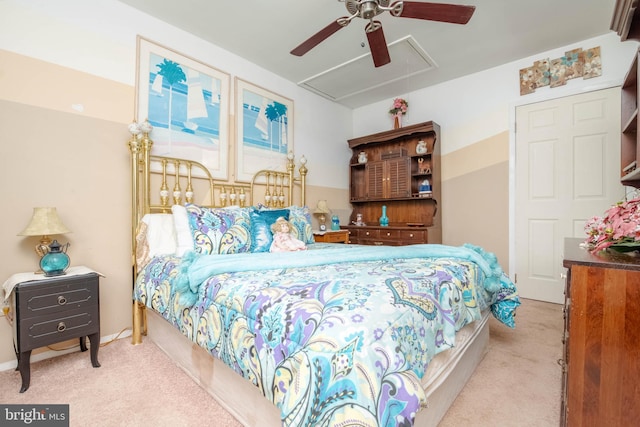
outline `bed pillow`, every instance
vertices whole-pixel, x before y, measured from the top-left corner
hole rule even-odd
[[[147,214],[142,218],[142,222],[146,224],[146,231],[145,235],[150,257],[158,255],[174,254],[176,249],[176,238],[174,229],[173,216],[170,214]]]
[[[270,209],[252,208],[250,216],[251,226],[251,252],[269,252],[273,237],[271,230],[271,226],[279,217],[283,217],[288,220],[289,218],[289,209]]]
[[[294,229],[293,232],[294,236],[306,244],[310,244],[315,242],[312,229],[311,220],[311,216],[308,207],[291,206],[288,208],[289,212],[289,220],[292,224]]]
[[[139,272],[154,256],[163,255],[174,254],[176,249],[176,241],[173,222],[173,218],[171,214],[147,214],[141,220],[137,226],[135,239],[136,241],[136,252],[135,254],[137,268]]]
[[[194,243],[191,230],[189,223],[189,216],[185,207],[181,205],[173,205],[171,209],[172,211],[176,240],[176,256],[181,257],[187,252],[194,250]]]
[[[248,252],[251,245],[249,234],[249,220],[247,210],[239,207],[217,208],[209,208],[187,203],[186,208],[188,215],[191,232],[194,244],[194,252],[202,254],[222,254],[244,252]]]
[[[144,221],[140,221],[137,226],[135,239],[136,241],[136,254],[135,252],[137,270],[138,272],[142,270],[148,263],[151,259],[149,255],[149,247],[148,242],[146,236],[148,226]]]
[[[223,234],[218,251],[219,254],[228,254],[249,252],[251,248],[250,221],[249,208],[242,208],[236,207],[235,218],[233,223],[229,229]]]

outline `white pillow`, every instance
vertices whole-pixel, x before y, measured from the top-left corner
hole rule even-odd
[[[141,219],[147,225],[146,240],[148,245],[150,258],[157,255],[175,254],[176,249],[176,236],[174,226],[173,215],[169,214],[147,214]]]
[[[181,257],[188,251],[192,251],[194,248],[194,243],[189,222],[188,213],[185,207],[181,205],[172,205],[173,221],[173,225],[175,230],[176,240],[176,246],[175,255]]]

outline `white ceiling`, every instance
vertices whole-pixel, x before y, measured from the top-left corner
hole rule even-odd
[[[385,12],[375,18],[382,23],[387,44],[397,43],[391,51],[391,64],[375,69],[370,58],[364,27],[368,21],[356,19],[302,57],[295,57],[288,52],[340,16],[349,16],[344,3],[338,0],[238,0],[234,1],[190,0],[119,0],[129,5],[236,54],[291,81],[348,107],[353,108],[394,97],[418,89],[608,33],[616,0],[437,0],[442,3],[473,5],[477,8],[468,24],[461,25],[394,17]],[[425,64],[414,62],[416,57],[419,61],[426,54]]]

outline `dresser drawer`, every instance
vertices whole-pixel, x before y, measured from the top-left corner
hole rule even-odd
[[[356,227],[348,227],[350,234],[351,232],[350,241],[352,243],[366,245],[377,245],[394,246],[418,244],[428,243],[428,231],[426,228],[390,227],[368,227],[364,228]]]
[[[59,280],[43,282],[34,281],[23,284],[16,291],[18,313],[23,320],[32,317],[60,313],[75,309],[85,309],[98,305],[98,274],[89,274],[91,275],[65,277]]]
[[[411,244],[428,243],[428,230],[400,230],[400,239],[407,244]]]

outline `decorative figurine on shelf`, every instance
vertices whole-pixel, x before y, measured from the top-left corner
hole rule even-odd
[[[432,187],[429,180],[425,179],[426,180],[423,180],[419,186],[419,196],[422,197],[427,197],[431,195],[432,193]]]
[[[331,230],[338,231],[336,230],[340,230],[340,227],[339,218],[337,215],[333,215],[332,218]]]
[[[421,157],[422,158],[418,158],[418,173],[421,174],[430,174],[431,172],[430,166],[430,162]]]
[[[416,146],[416,153],[419,154],[426,154],[427,152],[427,146],[425,141],[423,140],[419,140]]]
[[[307,248],[304,242],[294,237],[291,233],[291,224],[283,217],[279,217],[271,227],[271,230],[273,234],[273,240],[270,248],[270,252],[282,252],[307,250]]]
[[[387,207],[388,206],[384,205],[382,207],[382,215],[379,219],[379,224],[384,227],[389,225],[389,219],[386,212],[387,211]]]
[[[363,216],[361,213],[357,213],[356,216],[356,221],[353,221],[353,224],[357,226],[366,226],[366,225],[363,221]]]
[[[359,164],[363,164],[367,163],[368,158],[367,157],[367,153],[363,151],[361,151],[358,156],[358,162]]]

